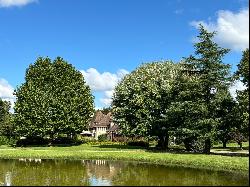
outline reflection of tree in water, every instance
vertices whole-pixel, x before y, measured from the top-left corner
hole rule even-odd
[[[15,160],[0,160],[0,185],[6,185],[6,173],[10,178],[11,185],[32,185],[36,186],[41,185],[47,186],[60,185],[89,185],[88,178],[86,172],[86,168],[82,165],[81,165],[79,161],[59,160],[43,160],[40,162],[35,162],[35,160],[30,160],[26,159],[21,161]]]
[[[142,186],[174,186],[203,185],[244,185],[248,184],[247,180],[242,176],[234,176],[227,173],[214,172],[205,170],[188,169],[182,168],[170,167],[166,167],[154,165],[133,163],[131,163],[124,165],[119,173],[112,179],[112,184],[118,186],[125,186],[129,185]]]
[[[194,185],[231,185],[235,186],[248,185],[249,181],[248,177],[234,175],[227,173],[222,173],[202,170],[188,169],[172,167],[166,167],[154,165],[132,162],[122,162],[98,160],[81,161],[65,160],[42,160],[38,159],[34,160],[30,159],[21,159],[20,161],[16,160],[0,160],[0,185],[19,185],[23,186],[28,185],[40,186],[38,185],[51,186],[60,185],[62,186],[99,185],[146,186],[156,186],[160,185],[165,186],[169,185],[172,186],[179,185],[177,186],[185,185],[183,186]]]

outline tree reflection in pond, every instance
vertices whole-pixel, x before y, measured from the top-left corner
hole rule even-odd
[[[84,165],[79,164],[79,161],[54,160],[41,160],[41,162],[37,162],[31,159],[26,159],[22,160],[0,160],[0,184],[6,185],[6,175],[10,173],[10,177],[9,182],[12,185],[21,185],[48,186],[63,185],[67,186],[72,185],[90,185],[89,180],[86,173],[86,169]]]
[[[20,159],[18,160],[0,160],[0,185],[8,186],[9,185],[18,185],[23,186],[28,185],[41,186],[83,186],[114,185],[118,186],[123,185],[137,186],[154,185],[152,186],[162,185],[166,186],[169,185],[173,186],[190,185],[238,185],[240,186],[245,185],[247,186],[249,182],[248,176],[243,176],[230,173],[215,172],[203,170],[188,169],[172,167],[168,167],[132,162],[105,161],[103,160],[52,160],[30,159]]]

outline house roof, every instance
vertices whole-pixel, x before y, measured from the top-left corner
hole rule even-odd
[[[119,129],[119,126],[116,124],[115,123],[112,127],[107,130],[107,131],[111,132],[109,131],[115,131]]]
[[[100,127],[106,127],[110,124],[112,120],[112,116],[110,112],[106,115],[101,112],[102,111],[97,111],[91,121],[89,128]]]

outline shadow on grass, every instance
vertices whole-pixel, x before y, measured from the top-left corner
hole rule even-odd
[[[53,144],[49,145],[47,144],[41,145],[37,145],[33,144],[35,145],[28,145],[14,146],[11,147],[23,147],[27,148],[38,147],[70,147],[80,145],[78,144]]]
[[[172,147],[166,150],[163,150],[156,147],[146,147],[136,146],[122,145],[103,144],[101,145],[92,145],[92,147],[104,148],[117,149],[131,149],[131,150],[135,149],[139,149],[143,150],[147,152],[156,153],[168,153],[185,154],[203,154],[199,152],[187,151],[185,149],[178,147]]]

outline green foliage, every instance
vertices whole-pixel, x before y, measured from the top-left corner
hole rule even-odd
[[[22,85],[15,90],[15,94],[17,99],[15,105],[15,131],[18,136],[34,137],[38,136],[42,137],[46,136],[50,136],[51,140],[59,134],[66,134],[69,136],[74,136],[85,128],[93,112],[93,97],[91,94],[89,86],[87,86],[81,73],[74,68],[71,64],[69,64],[60,57],[56,58],[53,62],[48,58],[40,58],[26,70],[25,81]]]
[[[242,78],[242,81],[247,88],[249,88],[249,49],[247,48],[243,53],[242,58],[239,64],[237,65],[238,69],[235,74],[236,74],[237,78]]]
[[[241,120],[241,116],[239,108],[239,104],[233,99],[228,90],[224,90],[226,91],[219,93],[221,94],[217,99],[216,103],[215,116],[218,121],[216,128],[216,139],[221,141],[223,143],[223,147],[226,148],[226,143],[234,138],[233,134],[232,134],[235,130],[235,128],[238,128],[242,122]]]
[[[107,134],[102,134],[98,136],[98,140],[99,142],[103,142],[108,141],[108,137]]]
[[[133,137],[138,136],[143,137],[154,136],[158,136],[161,142],[162,142],[164,136],[167,136],[167,132],[173,127],[171,123],[167,123],[165,115],[172,98],[171,91],[173,87],[173,83],[178,73],[178,66],[172,62],[165,61],[167,62],[156,62],[144,64],[131,73],[125,76],[123,80],[117,85],[113,98],[112,109],[115,121],[119,126],[123,134],[129,137]],[[163,132],[162,128],[166,128]]]
[[[238,133],[242,134],[242,136],[249,137],[249,49],[245,49],[247,50],[243,51],[243,55],[241,60],[239,64],[237,65],[238,69],[235,74],[236,78],[240,80],[242,79],[242,81],[246,87],[246,89],[242,91],[237,91],[237,100],[239,104],[238,107],[239,112],[240,110],[240,116],[241,122],[237,128]]]
[[[202,25],[200,25],[199,41],[194,45],[195,51],[195,56],[192,55],[179,64],[174,64],[170,62],[145,64],[138,68],[130,74],[126,76],[116,88],[113,100],[113,105],[114,118],[121,128],[123,133],[128,136],[140,136],[144,137],[151,136],[158,136],[159,140],[159,146],[164,147],[168,145],[169,132],[181,138],[191,149],[199,150],[202,146],[205,152],[209,152],[214,138],[217,132],[217,127],[219,123],[225,123],[229,121],[223,118],[222,113],[217,112],[217,108],[226,98],[224,92],[229,88],[231,81],[231,77],[229,73],[230,65],[222,63],[223,56],[230,50],[219,47],[213,40],[216,33],[206,31]],[[214,87],[217,90],[216,94],[211,92]]]
[[[0,98],[0,136],[3,135],[3,136],[12,137],[13,135],[13,120],[12,120],[13,118],[11,113],[9,112],[11,104],[10,102],[4,101]]]
[[[82,142],[83,143],[89,144],[97,142],[97,140],[95,138],[91,137],[81,137],[79,138]]]
[[[16,147],[34,146],[47,146],[49,144],[49,140],[42,137],[36,136],[37,137],[31,136],[33,137],[27,137],[24,139],[18,139],[16,143]]]
[[[58,144],[63,145],[78,145],[83,143],[83,141],[77,138],[78,137],[73,138],[65,136],[60,136],[58,137],[53,140],[52,139],[51,145],[60,145]]]
[[[203,137],[205,140],[204,152],[210,153],[211,141],[216,133],[216,127],[219,121],[215,111],[221,96],[223,96],[221,93],[228,89],[231,82],[231,78],[229,72],[230,65],[222,63],[222,58],[230,50],[219,47],[213,40],[216,33],[206,31],[201,24],[199,30],[198,42],[194,44],[195,52],[195,56],[191,55],[190,57],[186,58],[182,66],[183,67],[182,74],[177,80],[178,84],[176,91],[176,104],[175,108],[179,109],[173,114],[174,117],[176,113],[182,118],[180,122],[182,125],[180,130],[184,134],[188,135],[187,138],[194,137],[194,138]],[[214,87],[217,92],[213,93],[211,92]]]
[[[45,138],[37,136],[36,137],[32,136],[33,137],[27,137],[24,139],[20,139],[16,141],[16,145],[17,147],[34,146],[48,146],[61,145],[65,146],[66,145],[78,145],[84,143],[81,139],[73,138],[65,136],[59,136],[53,139],[54,140],[50,140],[47,138]]]
[[[130,141],[126,143],[128,144],[126,145],[131,146],[135,146],[148,148],[149,146],[149,142],[141,141]]]
[[[112,108],[111,110],[111,107],[106,107],[108,108],[103,107],[105,108],[101,109],[101,112],[106,115],[110,112],[111,112]]]
[[[16,140],[13,138],[12,137],[0,136],[0,145],[7,145],[12,146],[16,144]]]

